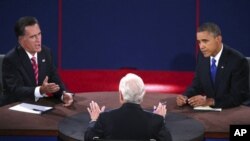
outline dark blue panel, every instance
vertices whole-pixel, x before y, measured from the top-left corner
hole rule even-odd
[[[203,141],[229,141],[229,139],[222,138],[222,139],[211,138],[207,138]]]
[[[0,141],[57,141],[57,137],[51,136],[0,136]]]
[[[249,16],[250,10],[250,1],[248,0],[200,0],[201,2],[201,12],[200,14],[201,22],[206,22],[208,21],[217,23],[221,28],[223,37],[223,42],[236,49],[243,53],[246,56],[250,56],[250,47],[249,43],[250,39],[250,20]]]
[[[62,64],[63,68],[86,69],[114,69],[126,67],[155,70],[194,70],[195,58],[195,0],[189,0],[187,1],[179,0],[108,0],[63,0],[63,49]]]
[[[58,0],[0,0],[0,25],[1,29],[0,36],[0,54],[6,53],[12,48],[16,45],[16,40],[17,42],[13,28],[15,23],[20,17],[25,16],[35,16],[39,20],[42,32],[43,38],[43,44],[44,44],[50,47],[53,51],[56,59],[57,54],[58,42],[58,8]]]

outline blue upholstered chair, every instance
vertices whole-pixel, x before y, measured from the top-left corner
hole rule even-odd
[[[0,94],[1,96],[3,91],[2,80],[2,63],[4,56],[3,54],[0,54]]]
[[[250,57],[246,57],[247,60],[249,65],[249,89],[250,87]],[[245,102],[244,100],[243,105],[245,105],[250,106],[250,95],[249,93],[249,97]]]
[[[2,63],[4,56],[3,54],[0,54],[0,106],[3,106],[5,104],[6,100],[3,94],[3,90],[2,75]]]
[[[126,140],[112,139],[101,139],[98,137],[94,137],[94,139],[93,137],[94,141],[157,141],[155,139],[141,140]]]

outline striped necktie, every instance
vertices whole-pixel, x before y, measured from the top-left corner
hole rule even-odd
[[[38,64],[36,62],[36,57],[32,57],[31,60],[32,66],[34,71],[35,81],[36,79],[36,84],[38,84]]]

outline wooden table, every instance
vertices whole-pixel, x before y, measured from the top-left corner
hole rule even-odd
[[[97,102],[101,105],[105,105],[107,109],[119,108],[118,92],[90,92],[86,93],[76,94],[75,98],[75,102],[72,107],[68,108],[62,106],[58,101],[50,100],[40,100],[38,104],[49,106],[53,106],[54,110],[42,115],[38,115],[14,111],[9,110],[8,108],[19,103],[15,103],[1,107],[0,108],[1,115],[0,118],[0,135],[20,135],[55,136],[59,136],[59,123],[66,118],[73,117],[78,114],[87,113],[86,109],[90,102],[93,100]],[[167,101],[168,112],[183,115],[186,117],[190,117],[196,120],[202,124],[204,128],[205,132],[205,138],[229,138],[229,128],[230,124],[250,124],[250,107],[240,106],[235,108],[225,109],[221,112],[201,112],[195,111],[190,107],[188,106],[180,108],[176,106],[175,99],[176,95],[172,94],[151,93],[147,93],[141,106],[147,110],[152,110],[153,106],[158,104],[158,102]],[[88,117],[85,118],[86,122],[88,122]]]

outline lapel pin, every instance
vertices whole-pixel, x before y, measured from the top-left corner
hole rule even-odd
[[[221,66],[221,69],[225,68],[223,67],[225,66]]]
[[[45,59],[42,59],[42,62],[45,62]]]

